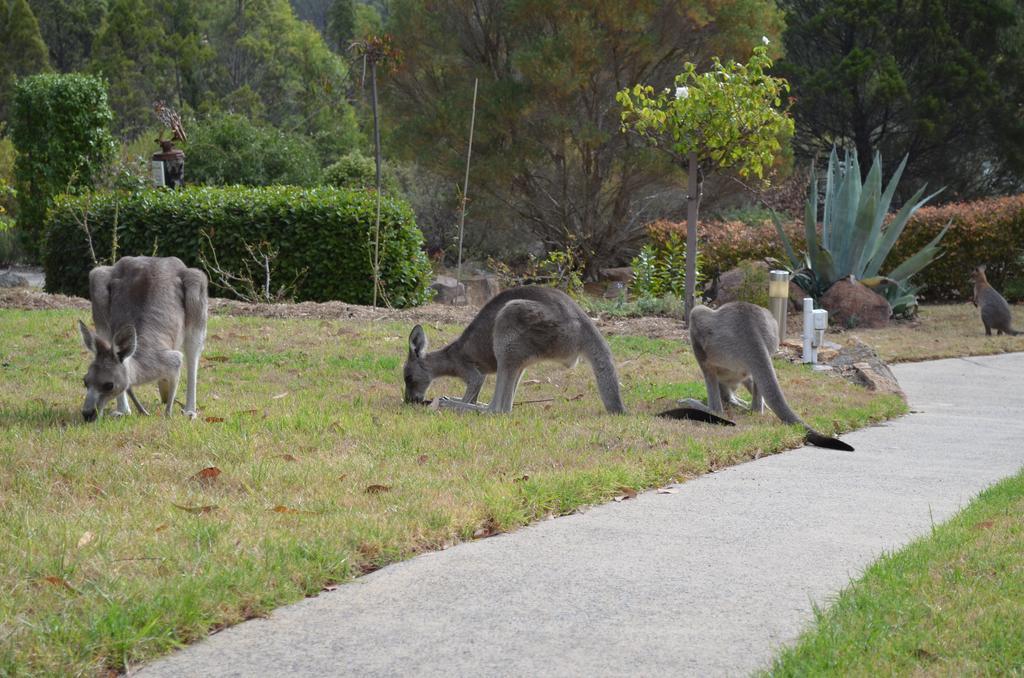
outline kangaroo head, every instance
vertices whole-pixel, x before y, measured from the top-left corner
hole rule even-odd
[[[92,353],[93,357],[83,381],[87,391],[81,414],[86,422],[91,422],[101,415],[104,408],[109,401],[124,392],[130,385],[125,361],[135,353],[137,346],[137,335],[134,326],[127,326],[120,328],[113,338],[113,343],[109,344],[97,336],[83,323],[79,320],[79,327],[85,348]]]
[[[433,374],[427,366],[425,361],[428,345],[428,341],[421,325],[416,325],[411,332],[409,339],[409,351],[404,367],[404,381],[405,385],[404,400],[407,403],[424,404],[426,391],[433,379]]]
[[[987,278],[985,273],[986,269],[986,265],[982,264],[973,269],[971,273],[971,278],[973,282],[987,282]]]

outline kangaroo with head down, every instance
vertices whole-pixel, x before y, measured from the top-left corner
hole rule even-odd
[[[699,305],[691,311],[688,329],[694,354],[704,376],[708,395],[708,410],[723,417],[725,404],[746,406],[736,395],[737,388],[743,384],[752,395],[751,411],[763,413],[765,403],[784,423],[801,425],[807,430],[806,441],[818,446],[851,451],[852,447],[837,439],[821,434],[810,427],[790,407],[780,387],[772,362],[772,355],[778,343],[778,326],[768,309],[745,302],[730,302],[715,310]],[[690,408],[679,408],[661,414],[673,418],[692,418]]]
[[[142,412],[147,413],[131,391],[133,386],[157,381],[167,416],[172,412],[183,360],[188,370],[185,414],[191,418],[196,416],[196,385],[199,357],[205,341],[208,303],[207,277],[201,270],[188,268],[177,258],[123,257],[113,265],[94,268],[89,275],[90,296],[95,333],[79,320],[79,325],[84,345],[94,356],[84,379],[87,394],[81,411],[85,421],[92,421],[101,416],[106,405],[116,398],[118,415],[130,414],[129,395]]]
[[[537,286],[525,286],[504,291],[486,303],[459,337],[440,350],[428,352],[428,342],[423,328],[417,324],[410,334],[408,356],[404,367],[405,399],[406,403],[425,403],[426,392],[432,380],[444,376],[459,377],[467,386],[462,401],[445,401],[446,406],[461,409],[487,410],[496,413],[510,413],[520,379],[528,365],[547,360],[558,361],[569,367],[574,366],[582,355],[591,364],[601,398],[608,413],[623,413],[625,409],[621,398],[618,377],[609,347],[591,319],[568,295],[556,289]],[[495,394],[488,408],[476,403],[487,374],[496,374]]]
[[[979,308],[986,335],[991,335],[994,328],[998,335],[1006,334],[1014,336],[1022,333],[1012,328],[1011,311],[1009,305],[1004,298],[988,281],[986,275],[986,265],[980,265],[972,271],[971,276],[974,286],[974,295],[972,301]]]

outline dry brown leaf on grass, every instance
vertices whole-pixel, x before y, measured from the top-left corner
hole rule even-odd
[[[158,533],[168,528],[170,526],[167,524],[161,524],[154,529],[154,533]]]
[[[94,540],[95,536],[91,531],[85,531],[77,542],[77,548],[82,548],[90,543]]]
[[[226,356],[222,356],[216,355],[218,356],[206,356],[205,359],[210,362],[226,362],[230,359]]]
[[[994,520],[987,520],[981,522],[974,525],[974,529],[979,530],[983,530],[988,529],[994,526]]]
[[[276,505],[268,511],[281,514],[300,515],[316,515],[318,512],[301,510],[283,505]]]
[[[620,487],[618,491],[621,493],[619,496],[614,497],[614,501],[619,502],[629,499],[633,499],[637,497],[637,492],[630,488],[624,487]]]
[[[289,453],[285,453],[280,455],[274,455],[286,462],[297,462],[298,458],[293,455]]]
[[[68,581],[60,577],[51,575],[50,576],[43,577],[38,580],[41,583],[45,583],[54,586],[59,586],[75,593],[76,590]]]
[[[365,493],[370,494],[379,494],[383,493],[390,492],[391,488],[390,486],[381,484],[373,484],[365,487]]]
[[[424,454],[421,454],[417,459],[417,463],[421,465],[426,464],[429,459],[428,455]]]
[[[190,506],[179,505],[175,503],[171,503],[172,506],[181,510],[194,514],[207,514],[216,510],[220,507],[216,505]]]
[[[205,417],[204,421],[208,423],[224,423],[224,417],[209,416]]]
[[[189,480],[195,481],[204,484],[210,483],[216,479],[222,473],[220,469],[214,466],[207,467],[190,476]]]

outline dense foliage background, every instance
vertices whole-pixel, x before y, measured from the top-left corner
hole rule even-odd
[[[836,144],[857,150],[863,159],[880,150],[889,167],[910,154],[903,187],[946,186],[937,203],[1018,193],[1024,168],[1024,4],[1016,0],[686,0],[563,0],[9,0],[0,0],[0,145],[12,134],[11,109],[17,79],[39,72],[82,73],[102,77],[113,116],[109,128],[119,145],[120,166],[108,176],[141,186],[143,160],[158,149],[152,141],[163,131],[152,113],[153,102],[164,100],[182,114],[188,135],[186,180],[206,184],[365,185],[365,158],[373,158],[366,72],[353,41],[387,32],[401,56],[379,69],[387,190],[410,201],[431,251],[453,263],[474,78],[480,82],[466,229],[467,258],[481,261],[491,255],[513,263],[518,257],[569,248],[590,274],[601,266],[628,263],[647,236],[644,225],[659,218],[681,219],[685,205],[684,170],[621,129],[615,92],[640,82],[669,88],[687,60],[705,71],[713,58],[748,60],[754,46],[768,43],[776,74],[790,79],[790,98],[782,104],[795,119],[796,133],[770,175],[774,187],[795,174],[797,186],[815,154]],[[701,215],[746,223],[745,210],[765,204],[783,211],[802,202],[780,199],[778,189],[740,185],[729,175],[706,180]],[[14,186],[11,153],[0,153],[0,185]],[[29,228],[38,228],[38,215],[25,214]]]

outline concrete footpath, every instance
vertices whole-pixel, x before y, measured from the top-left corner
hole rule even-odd
[[[857,452],[804,448],[726,469],[680,485],[676,494],[649,493],[504,535],[459,546],[390,566],[331,592],[276,611],[268,619],[246,622],[144,668],[140,676],[475,676],[744,675],[769,665],[778,647],[795,639],[812,621],[812,604],[824,604],[881,553],[900,547],[950,517],[982,489],[1024,466],[1024,353],[895,366],[914,412],[896,421],[843,436]]]

